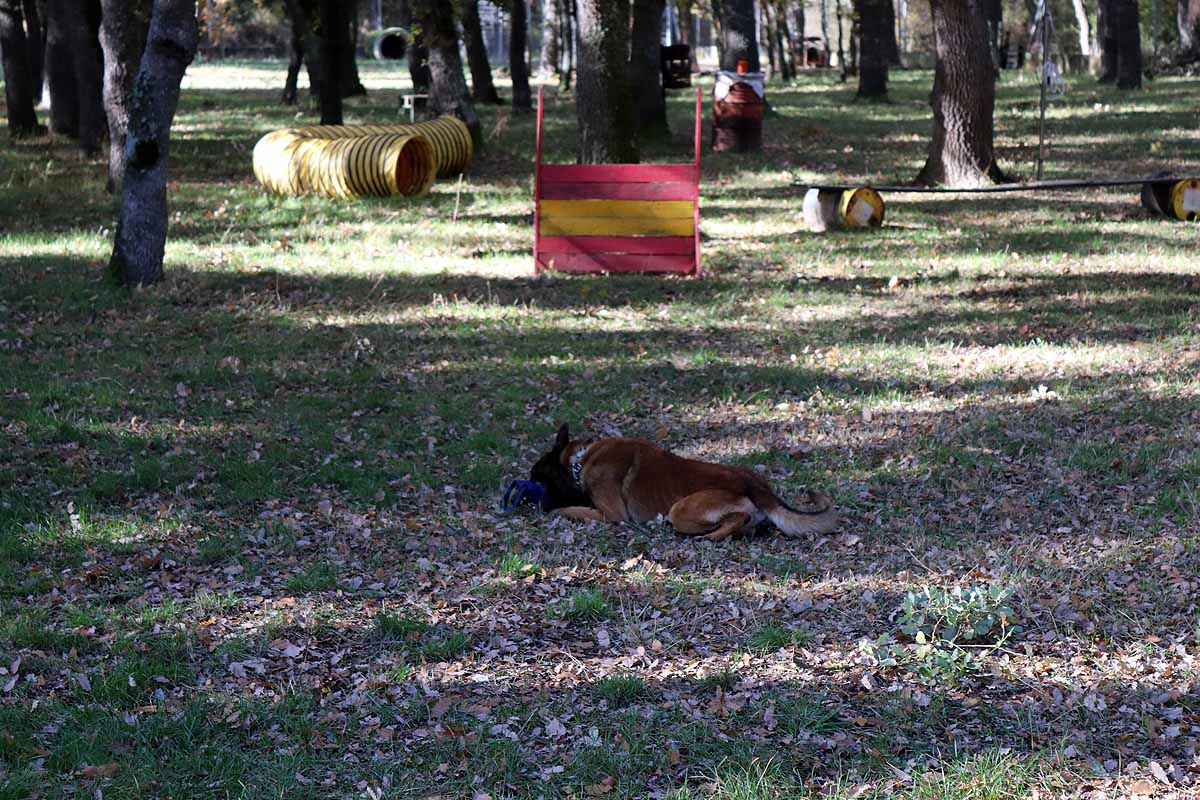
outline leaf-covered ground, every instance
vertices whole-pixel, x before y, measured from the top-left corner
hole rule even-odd
[[[296,114],[275,104],[280,65],[194,66],[173,143],[172,237],[164,285],[130,293],[108,284],[104,268],[116,206],[103,192],[103,163],[79,161],[68,141],[41,139],[3,146],[0,166],[0,797],[591,797],[842,798],[1193,797],[1200,778],[1200,328],[1200,227],[1147,217],[1128,189],[995,197],[889,196],[888,226],[869,235],[806,233],[792,176],[903,180],[918,171],[929,130],[929,73],[896,73],[891,104],[866,106],[826,74],[775,87],[762,155],[704,154],[701,218],[706,279],[531,276],[533,119],[484,108],[488,142],[463,183],[440,182],[429,197],[346,203],[267,196],[252,181],[249,155],[256,138]],[[811,485],[830,491],[847,513],[840,534],[812,540],[763,535],[709,545],[656,526],[616,528],[497,513],[500,489],[546,447],[559,420],[593,433],[647,436],[690,456],[755,465],[788,497]],[[1163,79],[1127,96],[1077,78],[1051,111],[1049,177],[1139,175],[1165,168],[1200,170],[1200,82]],[[1036,150],[1036,84],[1005,72],[995,125],[1002,164],[1028,178]],[[351,121],[394,118],[398,74],[370,66],[371,97],[349,102]],[[548,158],[572,160],[573,105],[550,93]],[[675,140],[650,154],[665,161],[690,159],[690,97],[671,96]],[[952,629],[974,588],[1004,599]],[[949,591],[951,611],[921,607],[923,588]],[[913,602],[933,626],[916,631]]]

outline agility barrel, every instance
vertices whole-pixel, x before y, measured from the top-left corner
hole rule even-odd
[[[1171,201],[1170,206],[1173,214],[1177,219],[1185,221],[1195,221],[1200,219],[1200,179],[1193,178],[1180,181],[1171,188]]]

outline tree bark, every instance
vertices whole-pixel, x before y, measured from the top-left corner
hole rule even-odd
[[[512,107],[515,113],[526,113],[532,111],[532,103],[527,56],[527,13],[526,0],[510,0],[510,32],[509,65],[513,88]]]
[[[494,82],[482,31],[478,8],[478,0],[463,0],[463,32],[471,79],[472,97],[475,102],[490,104],[501,104]]]
[[[634,163],[638,161],[635,118],[628,77],[627,58],[629,39],[629,0],[578,0],[578,71],[577,94],[578,141],[577,158],[579,163]]]
[[[109,169],[106,189],[110,193],[118,192],[124,176],[127,131],[129,126],[134,83],[145,46],[150,16],[149,0],[102,0],[102,21],[100,35],[104,64],[102,99],[108,123],[109,143]]]
[[[38,124],[33,94],[28,45],[24,28],[24,15],[21,0],[0,0],[0,57],[3,65],[9,130],[11,135],[18,138],[40,134],[45,129]]]
[[[1117,10],[1117,0],[1097,0],[1097,32],[1100,48],[1100,73],[1097,80],[1103,83],[1110,83],[1115,81],[1117,77],[1118,49],[1118,42],[1116,22]]]
[[[46,35],[46,81],[50,97],[50,127],[53,132],[75,138],[79,132],[79,104],[76,84],[74,54],[70,41],[67,15],[73,13],[72,0],[48,0],[44,20]]]
[[[170,132],[178,102],[183,74],[195,55],[199,36],[195,0],[155,0],[145,50],[136,76],[128,132],[129,157],[122,189],[121,208],[109,270],[126,285],[149,285],[161,280],[168,222],[167,181]]]
[[[665,96],[662,80],[660,51],[665,0],[633,0],[629,74],[629,79],[633,94],[634,112],[638,125],[638,136],[640,141],[669,140],[670,136],[666,112]]]
[[[468,90],[459,53],[458,34],[455,24],[453,5],[442,0],[413,0],[414,21],[421,26],[423,39],[429,51],[430,91],[430,110],[436,114],[448,114],[458,117],[467,125],[477,145],[481,142],[481,127]]]
[[[887,42],[887,60],[890,67],[901,67],[901,52],[897,34],[896,13],[894,0],[887,0],[883,8],[886,19],[885,23]]]
[[[994,160],[993,141],[993,122],[996,72],[988,53],[986,23],[978,0],[930,0],[936,55],[935,77],[930,101],[934,114],[934,130],[927,161],[917,178],[918,183],[964,188],[991,184],[1005,178]]]
[[[40,12],[36,0],[24,0],[24,9],[27,31],[27,40],[31,77],[31,92],[36,106],[43,96],[44,76],[45,34],[43,16]]]
[[[575,78],[576,64],[576,49],[578,38],[578,12],[576,0],[563,0],[563,15],[561,25],[564,54],[564,63],[560,86],[563,91],[570,91]]]
[[[1177,13],[1176,17],[1181,51],[1181,60],[1186,62],[1200,59],[1200,0],[1178,0]]]
[[[539,60],[539,71],[543,77],[560,74],[561,70],[560,59],[561,50],[560,43],[560,7],[562,0],[543,0],[542,34],[541,49]],[[465,9],[464,11],[464,26],[465,24]]]
[[[693,42],[694,34],[694,15],[693,0],[676,0],[679,20],[680,43],[690,45],[689,67],[692,72],[698,72],[699,70],[695,46]]]
[[[78,110],[78,143],[81,154],[88,159],[99,155],[106,127],[106,119],[103,98],[103,81],[104,61],[99,44],[99,37],[101,22],[101,10],[99,0],[85,0],[73,4],[75,8],[67,12],[68,39],[74,67],[75,87]]]
[[[1082,0],[1073,0],[1072,4],[1077,27],[1080,50],[1081,55],[1086,56],[1091,56],[1091,42],[1092,40],[1090,23]]]
[[[291,12],[295,4],[289,1],[285,6],[290,25],[289,45],[288,49],[289,61],[285,85],[281,97],[281,103],[288,105],[296,105],[298,101],[298,82],[299,72],[304,60],[304,44],[305,26],[302,20],[298,20]]]
[[[757,71],[761,70],[759,51],[755,27],[754,0],[721,0],[718,11],[714,2],[714,13],[719,12],[722,44],[720,59],[721,70],[734,71],[740,59],[749,62],[749,71]]]
[[[891,0],[855,0],[856,13],[861,19],[862,42],[857,97],[867,99],[886,99],[891,46],[894,42],[894,36],[887,11],[891,6]]]
[[[344,65],[344,52],[346,41],[347,22],[345,8],[341,0],[319,0],[322,77],[319,96],[320,106],[320,121],[322,125],[343,125],[342,88],[342,73]]]
[[[1116,11],[1117,69],[1116,86],[1120,89],[1135,89],[1142,87],[1142,60],[1138,0],[1114,0]]]
[[[342,12],[346,25],[340,65],[340,85],[343,98],[364,96],[368,93],[361,81],[357,67],[357,49],[359,20],[357,3],[349,3]]]

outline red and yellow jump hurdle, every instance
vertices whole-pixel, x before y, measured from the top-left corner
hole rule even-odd
[[[632,164],[566,165],[542,164],[543,98],[539,90],[536,157],[534,267],[536,273],[545,270],[580,272],[667,272],[700,275],[698,184],[700,167],[701,97],[697,89],[695,125],[695,155],[693,164]]]

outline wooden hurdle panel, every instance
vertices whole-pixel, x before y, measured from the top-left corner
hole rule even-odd
[[[539,88],[536,143],[534,273],[549,270],[576,272],[661,272],[700,275],[698,182],[700,169],[701,93],[697,88],[694,163],[572,165],[542,164],[543,96]]]

